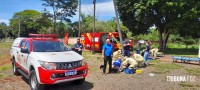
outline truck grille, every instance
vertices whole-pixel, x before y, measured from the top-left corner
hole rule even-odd
[[[60,70],[68,70],[80,67],[82,66],[82,61],[76,61],[74,62],[68,62],[56,63],[57,69]]]

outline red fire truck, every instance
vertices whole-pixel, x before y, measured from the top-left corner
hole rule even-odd
[[[94,35],[94,40],[95,52],[101,52],[102,48],[102,47],[104,44],[107,38],[110,39],[112,44],[113,44],[114,50],[122,49],[121,48],[120,40],[119,38],[119,34],[116,32],[95,32]],[[93,50],[93,33],[82,33],[81,36],[81,42],[86,50]],[[132,43],[130,43],[131,51],[132,49]]]

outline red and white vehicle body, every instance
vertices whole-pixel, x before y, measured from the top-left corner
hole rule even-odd
[[[107,38],[110,39],[113,46],[114,51],[119,50],[117,49],[121,49],[121,45],[119,37],[119,34],[116,32],[95,32],[93,36],[93,33],[82,33],[81,36],[81,42],[86,50],[92,50],[93,48],[93,46],[95,46],[95,51],[97,52],[101,52],[102,50],[103,45],[104,45]],[[132,51],[132,42],[130,45],[131,48],[130,48]],[[94,37],[94,41],[93,43],[93,39]],[[94,42],[94,45],[93,44]]]
[[[77,53],[73,51],[63,43],[56,38],[55,39],[56,34],[50,34],[46,35],[42,34],[29,34],[34,37],[26,38],[18,38],[13,42],[11,50],[10,49],[11,58],[13,66],[13,70],[14,74],[16,74],[20,73],[29,79],[29,83],[31,87],[31,90],[38,90],[42,88],[46,84],[55,84],[64,82],[73,81],[77,82],[78,84],[82,84],[84,81],[88,73],[88,67],[86,62],[85,62],[83,57]]]

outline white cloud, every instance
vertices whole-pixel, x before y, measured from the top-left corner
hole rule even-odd
[[[9,20],[7,19],[0,19],[0,23],[4,22],[5,23],[8,25],[9,25]]]
[[[115,16],[114,8],[113,1],[109,1],[111,2],[99,3],[97,3],[96,6],[96,18],[99,20],[106,20],[111,18]],[[92,4],[85,4],[81,6],[81,12],[82,12],[87,15],[92,15],[93,16],[94,5]],[[78,21],[78,11],[77,11],[75,16],[72,18],[71,17],[72,21]]]
[[[114,9],[113,2],[111,1],[109,2],[101,3],[97,3],[96,6],[96,12],[97,16],[114,16]],[[82,12],[86,13],[88,15],[93,15],[93,8],[94,8],[93,4],[88,4],[90,5],[82,5]]]

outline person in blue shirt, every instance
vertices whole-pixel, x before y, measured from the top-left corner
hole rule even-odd
[[[113,51],[113,47],[110,41],[110,39],[106,39],[106,44],[103,45],[102,52],[102,57],[104,60],[104,64],[102,76],[103,74],[106,75],[106,71],[107,63],[109,64],[109,72],[107,73],[111,73],[112,63],[112,57]]]
[[[124,56],[130,57],[130,44],[127,38],[123,43],[124,51]]]
[[[80,39],[77,39],[77,42],[74,46],[75,52],[76,52],[81,55],[82,55],[82,52],[83,46],[80,42]]]
[[[136,54],[140,54],[141,44],[139,40],[136,45]]]
[[[151,47],[149,46],[151,46],[151,42],[149,41],[150,40],[146,41],[146,48],[144,54],[143,58],[144,56],[144,65],[147,66],[148,64],[148,60],[150,52]]]

